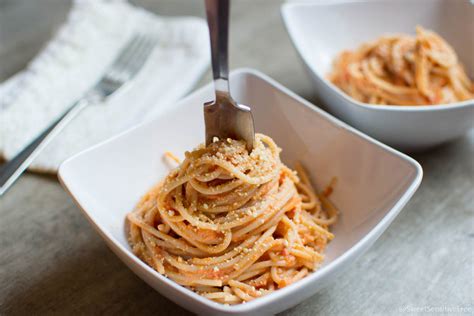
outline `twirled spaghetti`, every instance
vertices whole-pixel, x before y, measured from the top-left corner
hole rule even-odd
[[[327,198],[331,191],[317,195],[301,165],[297,167],[298,175],[281,163],[279,156],[280,150],[269,136],[257,134],[253,151],[249,155],[243,142],[229,139],[216,142],[206,147],[201,146],[190,152],[186,152],[184,161],[141,199],[134,211],[128,214],[129,228],[129,241],[135,254],[160,273],[210,299],[224,304],[236,304],[251,300],[301,279],[319,266],[324,257],[323,253],[327,243],[334,237],[328,227],[336,221],[337,212]]]
[[[371,43],[364,44],[356,51],[345,51],[341,53],[334,63],[334,68],[329,78],[333,83],[354,99],[362,102],[374,104],[405,105],[423,105],[453,103],[474,98],[474,87],[461,65],[453,48],[437,34],[418,26],[416,30],[416,36],[402,35],[385,36]]]

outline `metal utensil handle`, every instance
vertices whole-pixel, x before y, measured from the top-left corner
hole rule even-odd
[[[90,103],[90,99],[84,98],[75,103],[64,113],[19,153],[9,161],[0,167],[0,195],[1,197],[17,179],[29,166],[32,162],[55,136],[84,108]]]
[[[217,91],[229,94],[228,73],[228,42],[229,20],[229,12],[230,4],[229,0],[205,0],[207,20],[209,26],[210,40],[211,44],[212,64],[213,74],[216,92]]]

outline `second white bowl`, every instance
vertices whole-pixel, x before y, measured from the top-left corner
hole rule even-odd
[[[391,33],[413,33],[417,24],[437,32],[453,46],[471,79],[474,73],[474,46],[472,42],[474,35],[474,5],[461,0],[377,1],[321,1],[313,3],[289,3],[282,6],[282,15],[292,41],[304,62],[313,80],[316,91],[329,111],[348,123],[368,134],[392,146],[405,151],[419,151],[445,142],[461,136],[474,126],[474,100],[444,105],[428,106],[384,106],[361,103],[348,96],[326,79],[334,59],[341,50],[354,49],[364,42],[373,40],[384,34]]]

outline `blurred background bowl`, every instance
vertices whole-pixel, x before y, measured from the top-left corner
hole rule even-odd
[[[364,42],[373,40],[387,33],[405,33],[414,34],[417,25],[433,30],[439,34],[453,46],[468,75],[472,80],[474,73],[474,4],[463,0],[419,0],[411,1],[318,1],[311,3],[287,3],[282,6],[282,15],[289,34],[296,49],[299,53],[311,77],[318,96],[329,111],[346,122],[379,140],[397,148],[408,152],[419,151],[449,141],[465,134],[474,124],[474,100],[434,106],[408,106],[372,105],[356,101],[344,93],[326,79],[327,74],[331,71],[333,60],[341,50],[354,49]]]

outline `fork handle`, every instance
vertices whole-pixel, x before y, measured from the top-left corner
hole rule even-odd
[[[229,20],[229,12],[230,4],[229,0],[205,0],[207,20],[209,28],[211,47],[212,66],[216,92],[222,92],[229,95],[228,72],[228,42]]]
[[[0,196],[2,196],[28,167],[29,167],[32,162],[48,144],[80,111],[90,104],[91,100],[88,98],[83,98],[76,102],[38,136],[14,157],[0,167]]]

